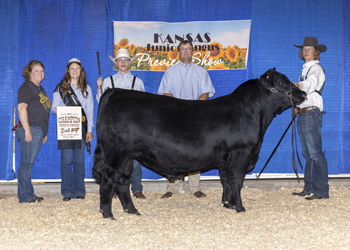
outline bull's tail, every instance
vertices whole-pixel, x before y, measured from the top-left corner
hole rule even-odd
[[[101,183],[101,179],[103,172],[103,167],[105,160],[105,154],[103,148],[99,142],[97,140],[97,142],[94,155],[94,165],[92,169],[92,174],[97,183],[99,184]]]

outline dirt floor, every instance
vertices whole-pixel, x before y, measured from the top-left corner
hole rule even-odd
[[[198,199],[184,190],[188,188],[185,184],[176,195],[168,199],[160,199],[166,187],[166,182],[143,182],[146,200],[132,199],[141,216],[124,213],[119,199],[113,199],[112,210],[115,220],[103,219],[99,211],[99,187],[94,183],[86,183],[87,194],[84,200],[73,200],[63,203],[60,191],[60,183],[34,184],[35,193],[46,198],[40,203],[18,204],[16,184],[0,184],[0,249],[7,249],[323,249],[350,249],[350,183],[349,179],[335,180],[330,179],[330,199],[308,201],[303,197],[291,196],[292,192],[302,190],[303,184],[293,180],[246,180],[242,192],[242,200],[247,212],[241,213],[224,208],[221,203],[222,188],[219,181],[202,181],[202,187],[207,197]]]

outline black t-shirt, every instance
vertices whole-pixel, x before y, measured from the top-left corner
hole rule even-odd
[[[17,104],[24,103],[28,105],[27,109],[29,126],[42,126],[44,138],[46,136],[48,131],[48,127],[49,115],[51,106],[51,102],[44,89],[41,85],[39,87],[30,81],[25,81],[20,87],[18,91],[18,97]]]

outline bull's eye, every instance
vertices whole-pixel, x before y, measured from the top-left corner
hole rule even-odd
[[[281,82],[278,84],[281,86],[284,84]]]

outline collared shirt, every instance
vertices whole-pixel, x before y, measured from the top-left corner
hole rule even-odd
[[[92,132],[94,122],[93,119],[93,97],[91,88],[88,84],[87,87],[88,97],[86,98],[82,95],[81,91],[77,85],[76,89],[72,84],[71,87],[73,91],[74,91],[83,108],[85,113],[87,117],[87,123],[88,131],[86,132]],[[53,93],[53,100],[51,109],[52,113],[57,114],[57,107],[60,106],[66,106],[63,101],[58,91]]]
[[[119,72],[117,73],[112,76],[114,84],[114,87],[117,88],[127,89],[131,90],[134,76],[129,72],[123,75]],[[112,88],[113,88],[110,77],[104,79],[102,87],[102,93],[97,93],[96,98],[98,104],[102,95],[107,89]],[[145,92],[145,90],[143,82],[140,78],[136,77],[134,88],[134,90],[139,91]]]
[[[302,109],[303,108],[304,108],[312,106],[316,106],[321,110],[319,111],[323,111],[323,99],[321,95],[314,91],[320,91],[325,81],[325,74],[323,69],[319,64],[319,60],[314,60],[309,62],[308,62],[303,65],[302,74],[303,75],[307,75],[307,79],[304,81],[299,82],[299,88],[305,92],[307,93],[307,100],[306,100],[298,106]]]
[[[197,100],[201,95],[205,93],[209,93],[209,97],[211,97],[215,94],[215,90],[208,73],[205,69],[197,65],[192,62],[186,67],[186,65],[180,61],[177,64],[167,69],[164,74],[162,78],[160,86],[158,90],[158,94],[170,93],[172,95],[176,98],[188,100]]]

